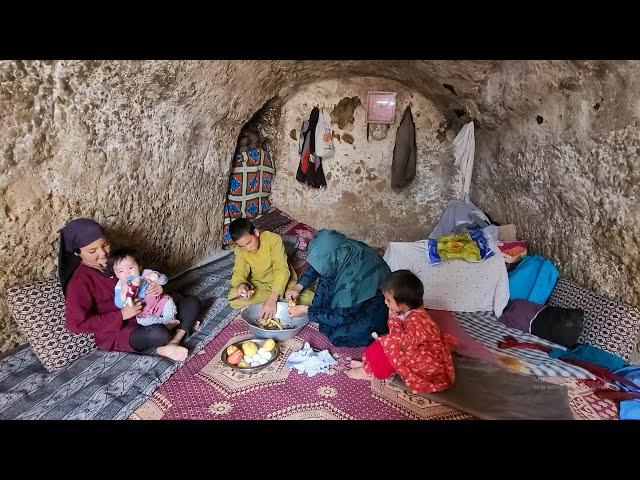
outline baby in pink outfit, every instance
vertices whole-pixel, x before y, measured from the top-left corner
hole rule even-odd
[[[114,303],[119,309],[132,302],[133,298],[138,298],[142,300],[143,308],[136,318],[138,324],[144,326],[159,324],[174,326],[177,322],[176,318],[177,310],[175,302],[169,295],[165,294],[158,296],[147,296],[146,291],[151,282],[163,285],[167,283],[167,277],[161,273],[148,269],[140,270],[140,263],[134,250],[124,248],[114,250],[109,257],[108,264],[109,268],[119,280],[114,289]]]

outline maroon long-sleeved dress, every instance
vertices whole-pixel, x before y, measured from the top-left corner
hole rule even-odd
[[[114,289],[117,282],[117,277],[110,277],[98,270],[81,264],[74,273],[68,284],[65,297],[66,307],[65,312],[66,326],[68,330],[74,333],[88,333],[94,335],[96,346],[100,349],[110,351],[132,352],[133,350],[129,343],[129,337],[131,333],[137,326],[136,317],[123,321],[121,312],[114,302]]]

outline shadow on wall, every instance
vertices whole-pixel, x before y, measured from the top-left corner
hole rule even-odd
[[[121,227],[104,227],[112,249],[125,246],[132,248],[138,251],[142,258],[143,268],[150,268],[161,272],[167,274],[171,271],[171,266],[162,260],[163,254],[155,243],[146,236],[142,230],[136,231],[135,226]]]

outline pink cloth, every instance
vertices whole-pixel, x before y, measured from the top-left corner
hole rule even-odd
[[[144,306],[142,310],[138,316],[141,317],[150,317],[148,316],[158,317],[162,315],[164,307],[166,303],[171,297],[166,294],[158,296],[153,296],[145,295],[144,300]]]

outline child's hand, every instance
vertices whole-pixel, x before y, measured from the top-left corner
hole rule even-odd
[[[301,284],[297,283],[290,289],[286,290],[284,297],[288,302],[290,308],[296,305],[298,299],[301,292],[304,288]]]
[[[255,290],[250,290],[248,285],[244,283],[240,284],[237,290],[237,296],[246,299],[250,299],[253,295],[255,292]]]
[[[247,285],[243,283],[239,285],[237,291],[237,296],[240,297],[247,298],[248,296],[249,289]]]
[[[268,298],[264,303],[261,310],[261,319],[272,318],[276,314],[277,308],[277,299]]]
[[[150,282],[158,282],[159,280],[159,276],[157,273],[151,272],[146,272],[144,278],[148,280]]]
[[[158,296],[162,295],[163,291],[163,290],[162,286],[156,283],[150,283],[148,287],[145,295],[154,296]]]
[[[142,304],[141,300],[136,298],[131,305],[128,305],[121,309],[123,320],[127,320],[136,316],[142,309]]]
[[[295,287],[291,289],[286,290],[284,297],[289,302],[295,301],[299,296],[300,295],[300,291]]]
[[[308,312],[308,306],[302,305],[298,305],[294,306],[289,306],[288,310],[288,314],[290,318],[299,317],[307,314]]]

